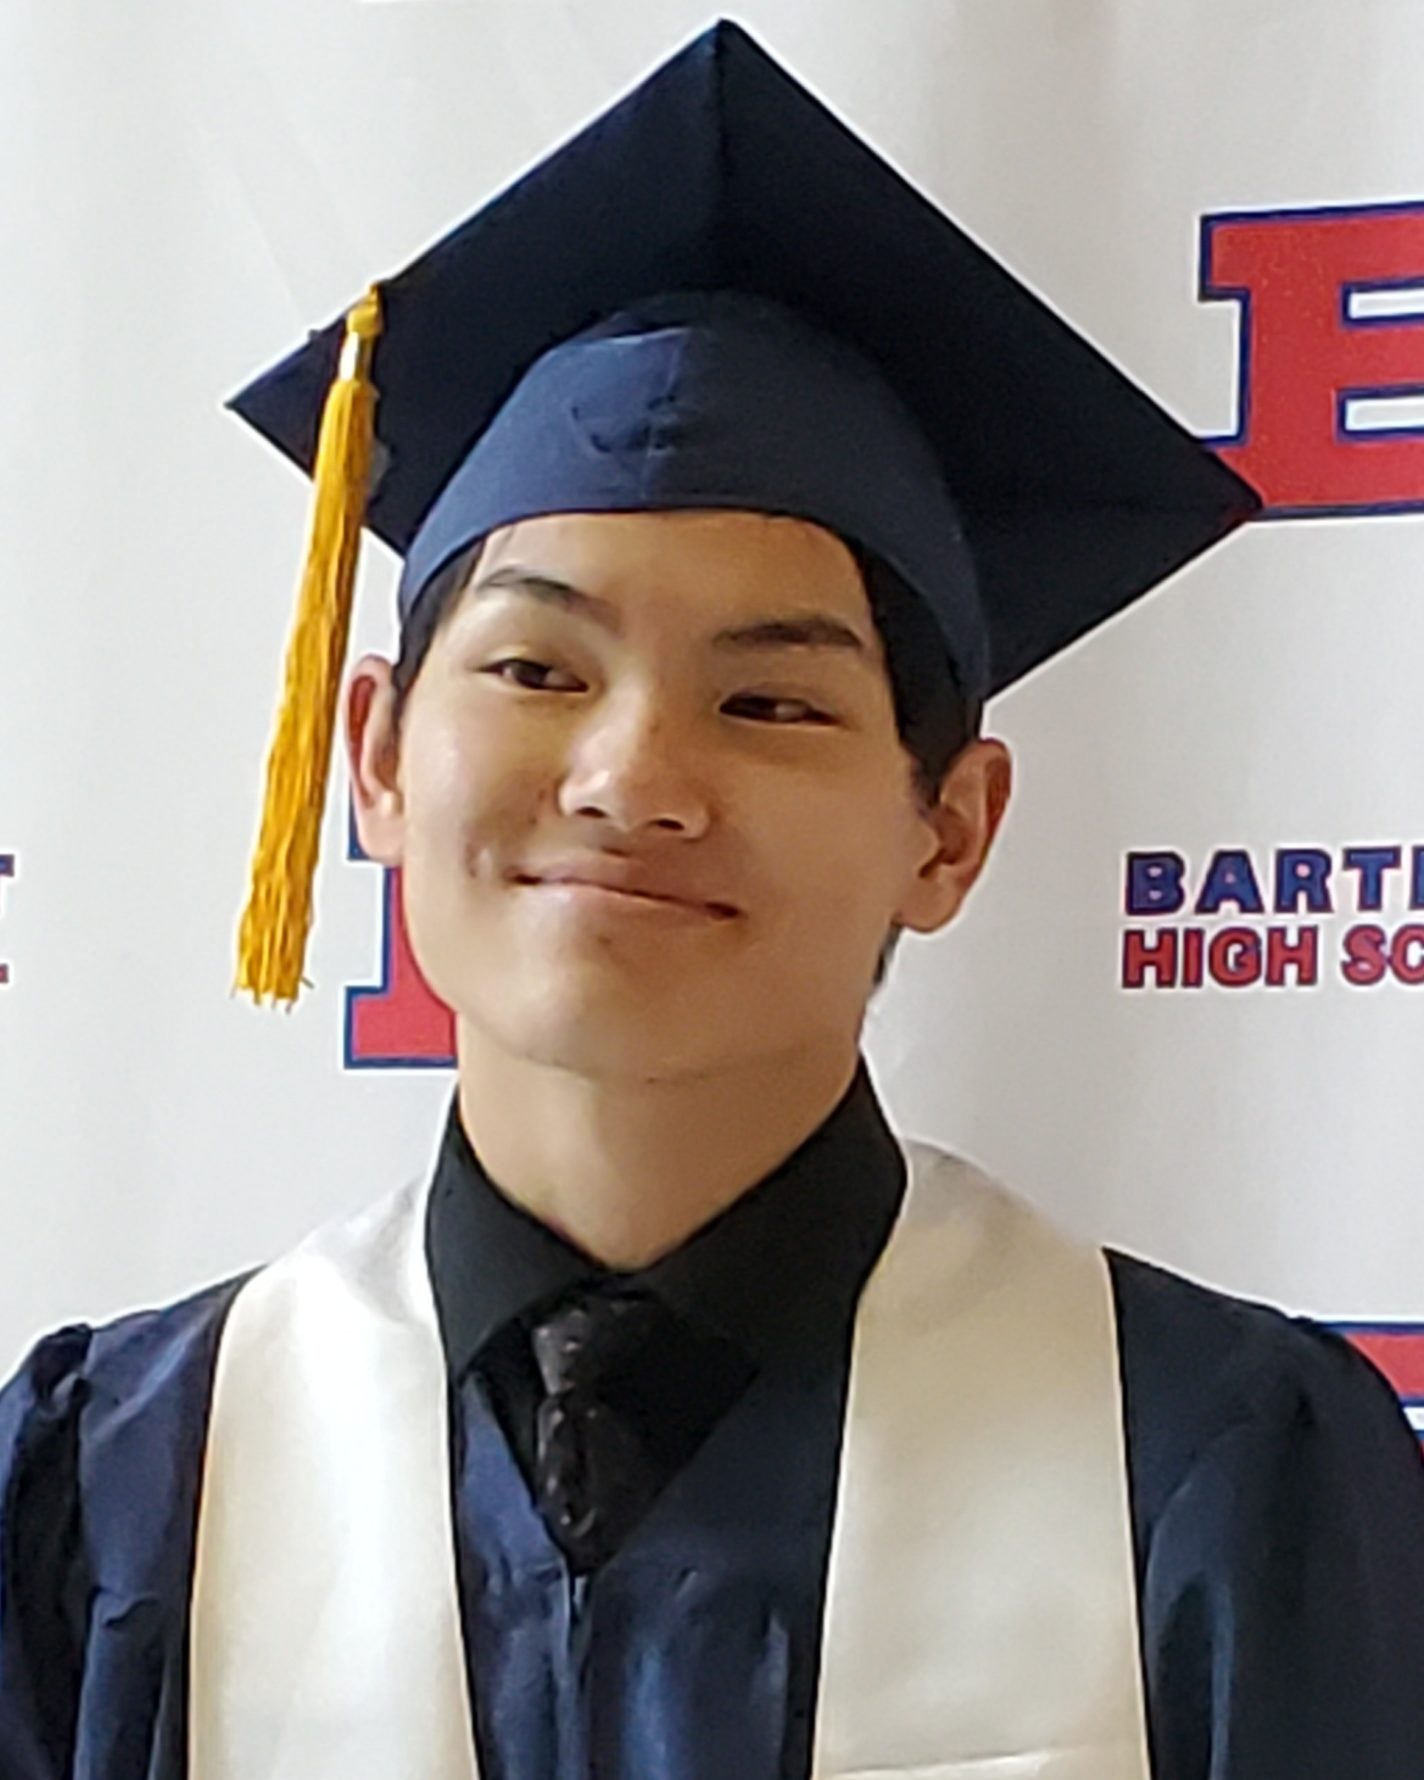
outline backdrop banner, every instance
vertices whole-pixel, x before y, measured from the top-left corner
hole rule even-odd
[[[1352,1331],[1424,1419],[1424,1094],[1424,282],[1424,8],[1394,0],[1015,0],[747,0],[736,16],[939,204],[1264,492],[1265,517],[990,707],[988,726],[1016,755],[1017,794],[990,868],[963,918],[935,939],[907,938],[866,1027],[872,1069],[899,1129],[961,1151],[1078,1232]],[[5,363],[0,428],[0,1346],[5,1372],[41,1330],[163,1301],[280,1252],[315,1224],[428,1165],[452,1083],[450,1017],[421,984],[401,929],[399,879],[359,856],[342,767],[327,810],[308,991],[289,1017],[230,996],[233,952],[308,508],[308,483],[221,408],[235,387],[506,184],[711,20],[693,0],[172,0],[12,0],[0,13],[0,337]],[[367,549],[351,645],[394,655],[394,560]]]

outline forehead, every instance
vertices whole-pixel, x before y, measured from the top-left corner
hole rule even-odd
[[[672,593],[683,622],[720,621],[733,614],[763,616],[812,606],[852,624],[870,645],[875,634],[863,579],[852,552],[837,535],[806,520],[750,512],[718,510],[547,515],[518,522],[489,535],[473,579],[476,586],[513,567],[552,577],[621,604],[633,618],[641,602],[666,610]]]

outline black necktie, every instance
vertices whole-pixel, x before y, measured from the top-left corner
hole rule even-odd
[[[592,1569],[611,1555],[655,1494],[660,1476],[650,1450],[627,1414],[628,1383],[637,1362],[666,1325],[670,1315],[651,1294],[630,1290],[586,1289],[531,1328],[531,1343],[545,1393],[536,1410],[535,1495],[546,1525],[577,1570]]]

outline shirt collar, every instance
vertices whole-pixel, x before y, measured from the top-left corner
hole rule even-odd
[[[853,1321],[855,1302],[896,1221],[906,1185],[904,1153],[886,1121],[862,1057],[852,1083],[828,1117],[786,1160],[680,1246],[645,1268],[617,1275],[504,1196],[483,1168],[460,1119],[458,1093],[452,1096],[429,1199],[427,1255],[447,1363],[452,1377],[459,1377],[499,1329],[578,1282],[613,1278],[654,1291],[673,1309],[710,1332],[731,1339],[759,1366],[792,1351],[841,1339]]]

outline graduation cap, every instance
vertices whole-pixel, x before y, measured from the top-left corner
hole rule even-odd
[[[975,243],[734,24],[716,24],[536,168],[233,398],[230,406],[315,477],[316,507],[239,949],[237,988],[292,1003],[298,993],[361,524],[405,559],[397,603],[404,624],[440,569],[494,527],[543,513],[731,507],[810,518],[887,562],[928,608],[943,638],[959,696],[975,702],[1000,691],[1148,591],[1259,509],[1256,493]]]

